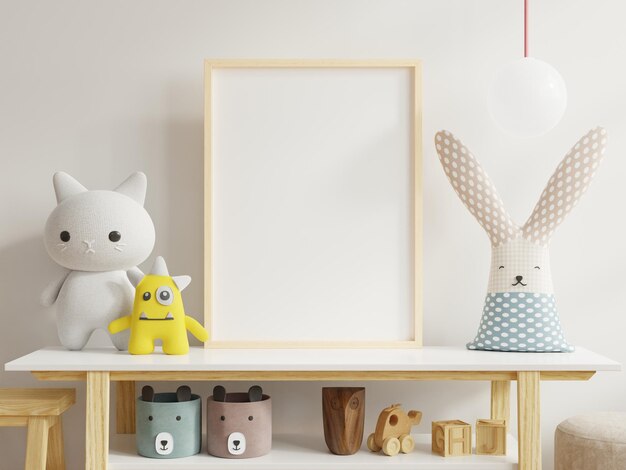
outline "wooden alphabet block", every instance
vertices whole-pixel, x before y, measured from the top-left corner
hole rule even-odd
[[[444,457],[455,456],[463,456],[470,455],[472,450],[471,429],[471,425],[459,420],[452,420],[448,421],[438,421],[432,422],[432,451]]]
[[[506,447],[507,425],[505,420],[500,420],[483,419],[477,420],[476,427],[476,454],[483,455],[506,455]]]

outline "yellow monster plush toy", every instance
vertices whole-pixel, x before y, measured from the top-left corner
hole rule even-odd
[[[190,276],[170,276],[164,259],[159,256],[155,261],[151,272],[143,277],[134,271],[128,271],[128,277],[136,289],[132,314],[116,319],[109,324],[108,330],[113,334],[130,328],[129,353],[139,355],[153,353],[155,340],[161,339],[164,353],[172,355],[183,355],[189,353],[189,344],[187,334],[187,329],[199,340],[205,342],[208,338],[208,332],[193,318],[185,315],[181,292],[191,281]]]

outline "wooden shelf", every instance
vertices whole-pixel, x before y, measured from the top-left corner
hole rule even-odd
[[[309,436],[293,435],[274,435],[272,450],[267,456],[250,459],[221,459],[208,455],[204,448],[200,454],[191,457],[178,459],[151,459],[136,455],[135,435],[112,435],[109,458],[109,470],[152,470],[159,469],[196,470],[210,468],[219,469],[223,468],[232,470],[245,469],[276,470],[319,470],[324,468],[346,470],[379,470],[383,467],[398,470],[440,469],[453,470],[469,469],[482,470],[517,470],[517,443],[513,437],[509,435],[507,444],[508,456],[477,456],[444,458],[431,453],[430,447],[431,443],[430,434],[415,434],[416,448],[412,453],[389,457],[382,454],[369,452],[364,444],[361,451],[351,456],[337,456],[330,453],[324,444],[322,436]]]
[[[580,347],[573,353],[501,353],[467,350],[461,347],[426,347],[418,349],[357,350],[353,349],[318,350],[306,349],[231,349],[227,350],[194,348],[186,356],[168,356],[158,353],[145,356],[134,356],[108,348],[67,351],[62,348],[44,348],[5,364],[6,371],[29,371],[40,380],[69,381],[85,380],[87,389],[86,410],[87,422],[86,467],[90,470],[110,469],[198,469],[210,468],[284,470],[317,470],[322,468],[345,470],[378,470],[386,466],[398,469],[441,469],[512,470],[534,468],[541,458],[539,428],[539,389],[541,380],[588,380],[598,371],[620,371],[620,363]],[[117,389],[119,403],[134,403],[133,381],[221,381],[232,380],[263,381],[362,381],[385,380],[475,380],[491,382],[492,418],[508,418],[510,381],[517,380],[520,445],[519,449],[520,463],[517,463],[518,443],[509,437],[509,455],[497,457],[477,456],[443,458],[430,452],[430,435],[417,435],[416,452],[391,458],[364,450],[352,456],[336,456],[329,453],[320,434],[312,437],[293,435],[275,436],[272,453],[261,458],[240,460],[218,459],[203,453],[186,459],[166,460],[147,459],[136,455],[133,435],[114,436],[108,453],[109,413],[104,405],[110,396],[110,381],[122,382],[122,386]],[[123,429],[132,428],[132,414],[122,412]]]

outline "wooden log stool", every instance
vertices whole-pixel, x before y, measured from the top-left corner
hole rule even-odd
[[[26,470],[65,470],[65,464],[61,418],[61,414],[75,403],[75,389],[0,389],[0,426],[27,426]]]

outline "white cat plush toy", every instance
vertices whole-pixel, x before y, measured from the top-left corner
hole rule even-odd
[[[491,181],[471,152],[448,131],[436,133],[435,144],[442,166],[456,193],[485,230],[491,241],[492,251],[488,291],[479,328],[474,340],[467,344],[468,349],[477,350],[534,352],[569,352],[575,350],[564,338],[557,312],[549,264],[548,244],[554,231],[576,204],[588,187],[603,156],[606,142],[606,130],[596,127],[587,133],[566,155],[553,174],[529,218],[523,226],[516,225],[504,208],[503,203]]]
[[[42,294],[41,301],[44,306],[56,305],[58,334],[62,345],[71,350],[81,350],[96,329],[107,330],[108,323],[132,310],[134,291],[125,271],[134,269],[150,255],[155,241],[155,230],[152,220],[143,206],[147,184],[146,176],[142,173],[134,173],[114,190],[88,190],[68,174],[59,171],[52,178],[58,204],[46,221],[44,237],[46,249],[53,260],[67,270],[62,277],[49,285]],[[128,332],[110,336],[117,350],[125,350],[128,344]]]

